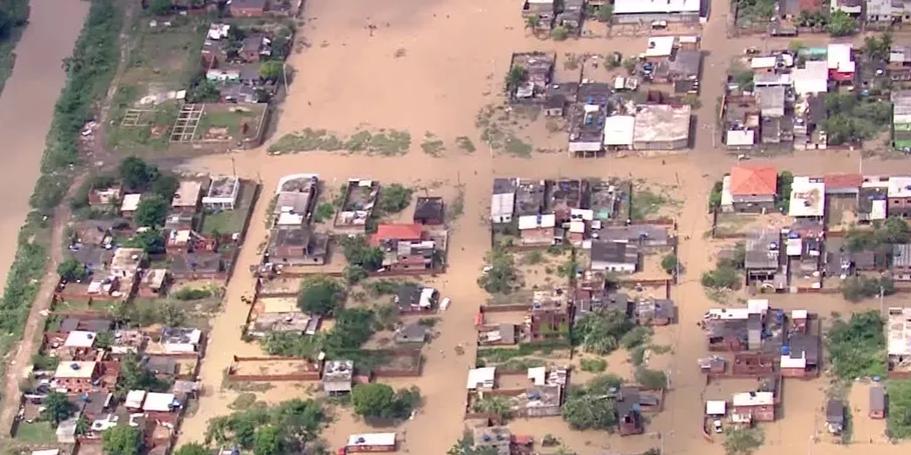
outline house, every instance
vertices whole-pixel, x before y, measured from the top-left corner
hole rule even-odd
[[[673,83],[677,81],[695,81],[699,79],[701,73],[703,53],[699,50],[691,49],[677,49],[671,59],[665,62],[660,62],[655,72],[655,79],[667,81],[669,83]]]
[[[634,308],[634,312],[635,320],[638,325],[649,326],[661,326],[671,324],[676,318],[676,308],[672,300],[666,299],[645,298],[638,300]]]
[[[434,240],[426,238],[421,225],[417,224],[380,224],[377,228],[377,232],[370,237],[370,244],[381,249],[384,254],[382,265],[383,271],[396,272],[404,272],[429,270],[439,265],[440,257]]]
[[[730,190],[733,210],[737,212],[758,212],[763,213],[774,210],[777,191],[777,168],[770,166],[760,166],[740,165],[732,168],[730,175]]]
[[[533,18],[536,20],[536,27],[549,29],[552,25],[555,17],[555,9],[554,0],[525,0],[523,4],[522,14],[526,19]]]
[[[830,8],[831,12],[841,11],[853,17],[857,17],[861,15],[863,8],[864,0],[830,0]]]
[[[634,137],[635,117],[628,115],[613,115],[605,118],[604,122],[603,137],[603,144],[609,150],[625,150],[632,149]]]
[[[891,95],[891,99],[893,104],[892,121],[893,139],[892,137],[893,147],[897,150],[907,152],[911,151],[911,91],[905,90],[894,90]]]
[[[354,434],[349,436],[347,444],[345,447],[345,453],[376,452],[392,452],[396,451],[396,433],[367,433],[363,434]]]
[[[168,231],[179,230],[192,230],[196,229],[198,222],[198,216],[194,213],[177,212],[166,215],[164,229]]]
[[[687,105],[676,106],[655,104],[656,105],[640,105],[636,107],[634,130],[633,145],[634,150],[674,150],[688,147],[691,119],[691,107]]]
[[[828,82],[829,78],[828,63],[825,61],[807,61],[802,68],[795,68],[792,72],[794,90],[797,95],[804,96],[811,94],[827,93],[828,89]]]
[[[123,278],[132,279],[137,273],[145,258],[145,251],[140,248],[117,248],[114,252],[109,268],[111,275]]]
[[[202,330],[191,328],[164,327],[161,331],[160,342],[165,354],[188,354],[197,353],[202,339]]]
[[[178,188],[173,197],[171,203],[172,210],[180,212],[194,213],[198,211],[204,182],[192,180],[180,180]]]
[[[911,308],[890,307],[887,312],[886,331],[888,367],[889,375],[899,377],[905,377],[911,373]]]
[[[649,24],[655,21],[678,22],[696,22],[701,20],[704,0],[614,0],[612,20],[619,24]]]
[[[419,323],[413,323],[411,324],[407,324],[396,330],[395,337],[396,343],[409,344],[413,343],[422,344],[426,342],[428,335],[427,327]]]
[[[886,219],[888,211],[888,190],[889,186],[888,179],[870,179],[864,178],[859,191],[858,198],[857,216],[860,223],[869,223],[873,221],[881,221]]]
[[[844,429],[845,419],[845,405],[841,400],[831,399],[827,401],[826,410],[826,424],[828,432],[835,435],[841,434]]]
[[[210,211],[234,210],[240,189],[240,180],[235,176],[218,176],[213,178],[205,195],[202,199],[203,208]]]
[[[82,264],[86,271],[93,273],[105,273],[108,269],[114,254],[111,250],[101,247],[92,245],[88,245],[71,252],[72,257],[81,264]]]
[[[68,353],[70,357],[74,359],[94,357],[94,345],[98,334],[94,332],[74,330],[68,333],[64,342],[63,347]]]
[[[479,329],[478,338],[478,343],[483,346],[496,345],[513,345],[517,343],[516,324],[504,323],[493,327]]]
[[[603,228],[599,231],[598,239],[602,241],[617,242],[633,244],[643,248],[665,247],[673,245],[673,241],[669,235],[666,227],[658,225],[644,224],[638,225],[616,226],[611,226]]]
[[[414,224],[433,225],[441,225],[445,223],[444,214],[444,203],[442,197],[417,197],[413,218]]]
[[[766,392],[758,391],[756,392],[746,392],[734,394],[732,398],[732,419],[735,423],[766,422],[774,421],[775,417],[775,409],[774,396],[773,392]]]
[[[188,229],[183,229],[179,230],[170,230],[165,241],[165,248],[168,254],[174,255],[193,252],[213,252],[217,250],[218,244],[218,240],[213,237],[205,236],[195,231]]]
[[[139,294],[146,297],[153,297],[162,295],[164,290],[167,288],[169,277],[169,271],[166,269],[151,269],[144,272],[140,281]]]
[[[556,25],[561,26],[568,30],[575,31],[579,31],[582,27],[585,4],[585,0],[564,0],[562,3],[562,11],[556,16]]]
[[[173,412],[181,407],[181,404],[174,394],[168,393],[146,392],[142,407],[142,411],[147,412]]]
[[[171,256],[170,272],[175,279],[185,279],[189,280],[202,279],[225,279],[226,269],[227,265],[221,253],[215,252],[197,251]]]
[[[325,363],[323,370],[322,383],[324,392],[333,395],[351,392],[354,367],[354,362],[351,360],[330,360]]]
[[[554,214],[544,214],[542,215],[528,215],[520,216],[518,220],[518,228],[520,236],[520,241],[523,246],[549,246],[556,243],[555,235],[556,217]]]
[[[640,434],[644,432],[644,424],[641,413],[640,393],[638,388],[625,386],[621,386],[615,398],[615,402],[614,406],[617,419],[618,432],[622,436]]]
[[[864,22],[867,27],[885,28],[890,26],[894,23],[896,18],[892,15],[896,12],[893,4],[896,3],[892,0],[866,0],[866,5],[864,14],[865,18]]]
[[[132,193],[128,194],[124,194],[120,209],[121,214],[124,218],[131,219],[138,207],[142,197],[142,193]]]
[[[379,184],[371,180],[363,179],[349,179],[345,191],[344,201],[341,208],[336,216],[334,224],[336,230],[342,230],[353,233],[362,233],[371,214],[379,193]]]
[[[279,182],[276,191],[276,202],[272,213],[278,218],[277,224],[289,224],[281,222],[283,217],[289,217],[295,220],[291,224],[300,224],[310,217],[312,208],[316,201],[319,185],[318,175],[310,174],[296,174],[283,177]]]
[[[635,245],[624,242],[592,241],[590,269],[596,271],[616,272],[625,273],[636,273],[639,263],[639,248]]]
[[[784,116],[785,112],[785,102],[786,98],[785,93],[786,91],[784,86],[772,86],[770,87],[757,87],[754,92],[759,102],[760,112],[763,117],[768,117],[779,118]]]
[[[819,220],[823,218],[825,211],[825,186],[824,182],[806,177],[794,177],[792,184],[788,215],[792,217]]]
[[[911,244],[894,244],[892,247],[892,265],[891,269],[892,273],[892,278],[897,281],[911,281]]]
[[[511,448],[513,436],[508,427],[504,426],[479,426],[472,428],[472,434],[473,448],[478,451],[485,450],[496,455],[512,455]]]
[[[526,316],[525,321],[524,333],[529,341],[535,341],[563,337],[569,334],[570,319],[571,313],[570,296],[560,288],[550,290],[542,290],[534,291],[532,297],[532,305]]]
[[[882,386],[876,385],[869,388],[869,412],[868,414],[871,419],[884,419],[886,415],[886,397],[885,392]]]
[[[562,179],[551,182],[547,187],[547,208],[554,213],[557,223],[562,224],[568,222],[572,219],[581,218],[582,216],[580,212],[583,195],[583,188],[581,180],[571,179]],[[591,216],[586,217],[591,221]]]
[[[544,113],[546,117],[561,117],[564,115],[566,106],[568,102],[566,96],[560,93],[553,93],[555,94],[548,93],[545,97],[543,108]]]
[[[589,180],[587,182],[589,196],[588,207],[593,213],[593,222],[597,222],[603,225],[627,221],[628,215],[631,187],[630,183],[622,183],[615,181]]]
[[[907,81],[911,80],[911,46],[892,44],[888,62],[885,68],[889,76],[892,81]]]
[[[852,43],[829,43],[827,51],[827,68],[829,72],[829,78],[837,83],[853,83],[855,75],[856,66],[852,54]]]
[[[551,82],[556,55],[539,52],[530,52],[528,53],[512,53],[510,68],[523,68],[525,75],[525,80],[511,87],[510,100],[518,102],[540,102],[545,98],[547,87]],[[552,11],[550,19],[543,19],[547,22],[542,25],[539,19],[539,26],[549,28],[552,20]],[[552,10],[552,0],[539,0],[545,2],[550,1]]]
[[[273,230],[266,251],[265,261],[281,266],[325,265],[328,252],[329,236],[314,232],[310,226],[298,226],[296,227],[284,227]]]
[[[400,286],[394,298],[394,302],[397,306],[400,313],[405,313],[424,312],[432,310],[436,303],[438,296],[437,291],[433,288],[420,286],[406,283]]]
[[[228,11],[232,17],[260,17],[266,14],[267,0],[233,0],[228,3]]]
[[[780,358],[780,372],[783,377],[807,377],[816,376],[819,371],[819,360],[820,344],[819,337],[815,335],[806,333],[797,333],[789,335],[787,345],[782,346]]]
[[[79,394],[93,391],[95,388],[94,383],[101,375],[101,368],[98,362],[92,361],[63,361],[58,364],[52,382],[52,388],[67,393],[75,393]]]
[[[113,184],[102,187],[92,187],[88,195],[88,204],[92,207],[105,207],[110,206],[120,201],[122,194],[122,187],[117,184]]]
[[[466,386],[467,390],[493,390],[496,383],[496,367],[483,367],[469,370]]]
[[[291,332],[301,335],[308,334],[314,334],[319,327],[320,317],[316,315],[312,316],[304,314],[298,306],[295,298],[265,297],[257,299],[257,302],[262,304],[262,310],[256,314],[251,333],[256,336],[265,336],[271,332]],[[311,333],[307,332],[311,327],[315,330]]]
[[[517,183],[515,179],[495,178],[493,184],[493,190],[491,200],[490,215],[491,223],[496,224],[507,224],[512,222],[515,205],[515,199],[517,187]]]
[[[911,177],[901,176],[894,176],[889,178],[888,183],[888,193],[887,216],[892,217],[900,217],[904,219],[911,218]]]

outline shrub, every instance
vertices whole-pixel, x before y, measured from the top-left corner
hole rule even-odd
[[[580,367],[583,371],[597,373],[603,372],[607,367],[607,363],[604,359],[598,358],[582,358],[580,361]]]
[[[174,297],[179,300],[185,301],[196,300],[207,298],[212,296],[212,290],[205,288],[196,288],[184,287],[175,292]]]
[[[557,41],[563,41],[567,39],[569,35],[569,31],[565,27],[561,26],[556,26],[551,32],[551,38]]]

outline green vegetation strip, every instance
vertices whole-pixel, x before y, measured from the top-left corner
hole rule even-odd
[[[15,47],[27,23],[29,12],[28,0],[4,0],[0,2],[0,92],[2,92],[6,81],[11,74],[15,61]]]
[[[390,156],[402,155],[408,152],[411,145],[411,136],[409,132],[390,129],[381,129],[375,132],[363,130],[357,132],[347,138],[341,137],[336,133],[323,129],[316,129],[306,128],[298,132],[287,134],[280,138],[267,149],[270,154],[278,154],[313,151],[335,151],[344,150],[350,152],[364,152],[371,154]]]
[[[47,261],[47,240],[49,234],[46,216],[59,204],[70,185],[73,175],[70,167],[78,161],[78,135],[85,122],[91,118],[93,101],[102,98],[106,92],[117,64],[119,52],[118,36],[123,13],[112,0],[93,0],[87,21],[76,43],[73,56],[65,61],[67,82],[55,107],[51,128],[48,134],[42,164],[42,174],[35,187],[30,203],[34,210],[28,217],[19,234],[17,251],[0,305],[0,355],[5,355],[15,341],[20,338],[31,305],[35,299]]]

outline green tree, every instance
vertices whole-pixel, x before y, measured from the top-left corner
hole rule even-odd
[[[883,330],[883,321],[877,310],[853,314],[849,320],[836,319],[829,330],[825,339],[831,361],[832,371],[838,378],[849,380],[869,376],[885,376],[886,371],[884,359],[884,353],[886,346]]]
[[[523,84],[528,80],[528,71],[524,66],[512,66],[508,72],[506,78],[506,89],[511,95],[517,87]]]
[[[764,435],[761,429],[757,428],[729,428],[725,433],[725,438],[723,445],[726,455],[750,455],[764,443]]]
[[[298,296],[298,305],[302,311],[312,314],[316,314],[325,316],[333,313],[337,308],[343,295],[343,290],[340,284],[335,280],[325,277],[319,277],[304,281]]]
[[[281,430],[277,427],[271,425],[267,425],[256,430],[255,437],[254,447],[253,451],[254,455],[281,455],[285,453]]]
[[[639,367],[635,373],[635,378],[638,383],[647,388],[652,389],[660,389],[662,390],[667,388],[667,377],[664,371],[648,369],[649,368]]]
[[[382,266],[383,256],[383,250],[369,245],[365,236],[354,236],[342,238],[340,242],[342,246],[344,255],[348,263],[362,267],[365,271],[374,271],[378,269]]]
[[[88,277],[88,272],[83,264],[77,260],[71,257],[69,257],[58,265],[57,272],[61,279],[68,281],[82,281]]]
[[[409,206],[413,194],[413,190],[400,184],[394,183],[387,186],[381,190],[378,205],[381,211],[387,214],[391,214],[400,212]]]
[[[632,328],[620,337],[619,343],[623,348],[629,350],[647,343],[652,335],[652,331],[649,327],[641,326],[637,326]]]
[[[530,29],[534,31],[538,26],[539,20],[537,16],[528,16],[525,20],[525,28]]]
[[[264,62],[260,65],[259,73],[261,78],[268,81],[277,81],[282,77],[284,69],[284,62],[272,60]]]
[[[891,295],[895,293],[895,288],[892,279],[888,277],[874,278],[870,278],[863,276],[854,276],[843,280],[841,284],[841,290],[844,298],[855,303],[866,298],[877,296],[881,293],[885,296]]]
[[[621,337],[632,328],[632,324],[623,312],[610,310],[598,313],[591,313],[583,317],[575,326],[572,334],[574,344],[582,346],[584,351],[600,355],[606,355],[615,350],[619,345]]]
[[[165,392],[169,386],[169,383],[158,379],[152,372],[142,366],[137,355],[132,353],[126,356],[121,362],[120,373],[120,377],[117,383],[117,392],[124,397],[129,390],[145,390],[153,392]]]
[[[601,6],[598,10],[597,15],[598,20],[602,22],[610,22],[612,18],[613,12],[613,6],[605,4]]]
[[[138,455],[143,452],[143,441],[142,434],[138,428],[133,427],[126,425],[119,425],[103,432],[102,437],[102,445],[105,455]]]
[[[351,397],[355,412],[359,415],[366,417],[389,418],[393,417],[396,410],[395,395],[393,388],[385,384],[378,383],[358,384],[352,390]]]
[[[740,282],[740,278],[736,270],[732,267],[721,265],[715,269],[710,271],[704,272],[701,278],[701,282],[704,287],[715,289],[738,289]]]
[[[97,349],[109,349],[113,344],[115,340],[114,335],[111,331],[108,330],[104,331],[98,332],[94,341],[93,347]]]
[[[140,227],[152,227],[163,226],[165,221],[170,204],[167,200],[156,194],[146,194],[140,201],[134,215],[134,220]]]
[[[828,22],[827,29],[828,33],[833,36],[846,36],[855,33],[857,29],[857,23],[855,19],[843,11],[837,10],[831,14]]]
[[[892,43],[892,36],[890,32],[886,32],[878,37],[874,36],[869,36],[865,37],[863,50],[865,55],[874,60],[888,60]]]
[[[902,381],[897,380],[895,381],[889,381],[887,389],[888,391],[889,407],[887,417],[887,433],[889,437],[896,439],[908,439],[911,435],[911,381],[904,380]]]
[[[344,268],[343,273],[345,277],[346,282],[350,285],[356,284],[364,279],[368,278],[368,273],[362,266],[354,264],[355,265],[349,265]]]
[[[508,252],[501,248],[495,248],[487,255],[488,268],[478,280],[479,286],[489,293],[493,294],[497,293],[504,294],[511,292],[516,283],[518,277],[513,258]]]
[[[143,249],[146,253],[153,254],[159,254],[165,252],[165,243],[161,231],[154,229],[150,229],[136,234],[125,243],[125,246]]]
[[[183,445],[175,451],[173,455],[211,455],[211,451],[206,448],[202,445],[198,443],[193,442],[188,444]]]
[[[75,406],[70,402],[65,394],[54,391],[48,394],[44,400],[43,404],[44,408],[40,414],[41,418],[49,422],[55,427],[61,422],[71,417],[75,411]]]
[[[676,254],[670,253],[663,257],[661,262],[661,266],[664,271],[669,274],[673,274],[676,270],[678,265],[678,260]]]
[[[510,401],[504,396],[489,396],[476,401],[473,405],[474,412],[483,413],[497,417],[501,422],[507,420],[511,417],[512,411]]]
[[[214,102],[218,102],[221,96],[220,90],[215,83],[204,78],[200,77],[198,81],[194,84],[191,87],[186,95],[187,102],[195,103]]]
[[[612,430],[617,422],[614,404],[612,397],[614,389],[620,386],[621,380],[617,377],[609,374],[596,377],[583,387],[571,393],[564,404],[562,414],[563,418],[573,429],[582,430],[591,429]]]
[[[152,182],[158,178],[159,172],[155,166],[150,166],[141,159],[133,156],[124,159],[119,166],[119,174],[124,184],[128,189],[135,190],[143,190]]]
[[[567,28],[563,26],[556,26],[551,31],[551,38],[557,41],[563,41],[567,39],[569,35],[569,32]]]
[[[176,192],[179,187],[179,180],[175,175],[168,173],[162,173],[153,181],[151,183],[150,191],[159,196],[166,201],[171,201],[176,193]]]
[[[172,4],[172,0],[151,0],[149,4],[149,11],[153,14],[159,16],[167,15],[171,12]]]
[[[492,447],[483,447],[475,448],[471,433],[467,433],[454,445],[447,451],[447,455],[499,455],[497,449]]]

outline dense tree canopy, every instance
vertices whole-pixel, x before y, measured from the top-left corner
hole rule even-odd
[[[53,391],[48,394],[43,403],[44,408],[39,415],[44,420],[48,421],[55,427],[61,422],[71,417],[75,411],[75,407],[68,399],[65,393]]]
[[[304,312],[323,316],[331,314],[338,308],[342,301],[344,291],[341,286],[336,280],[325,277],[319,277],[305,280],[298,296],[298,305]]]
[[[563,419],[573,428],[579,430],[593,429],[612,430],[617,422],[617,418],[613,399],[611,397],[616,388],[621,385],[622,380],[614,375],[606,374],[597,377],[584,386],[570,393],[563,406]]]
[[[575,344],[580,345],[587,352],[598,354],[607,354],[618,348],[621,338],[632,328],[632,324],[623,312],[617,311],[605,311],[596,313],[591,313],[583,317],[575,326],[573,332],[573,340]]]
[[[139,455],[143,450],[143,443],[142,434],[138,428],[133,427],[126,425],[119,425],[105,431],[102,435],[102,445],[105,455]]]
[[[142,227],[154,227],[163,226],[165,221],[170,204],[169,201],[156,194],[148,194],[143,196],[139,203],[136,211],[134,217],[136,224]]]
[[[849,320],[835,319],[826,337],[826,343],[830,354],[833,373],[840,378],[850,380],[867,376],[884,376],[886,372],[885,363],[885,338],[883,332],[883,322],[877,310],[853,314]]]

